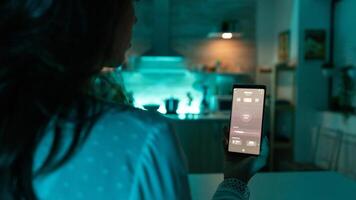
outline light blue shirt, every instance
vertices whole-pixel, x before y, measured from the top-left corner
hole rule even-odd
[[[164,199],[190,199],[190,190],[187,176],[188,172],[183,153],[175,135],[161,115],[130,108],[128,110],[120,111],[113,109],[105,113],[95,124],[88,139],[70,161],[62,167],[49,175],[37,178],[34,182],[35,191],[40,200],[78,200],[83,199],[87,200],[144,199],[153,199],[157,200]],[[34,169],[38,168],[47,154],[52,140],[53,127],[49,127],[47,136],[43,140],[36,152]],[[236,190],[227,194],[222,187],[220,197],[227,196],[236,198]],[[70,130],[74,125],[68,122],[67,126]]]

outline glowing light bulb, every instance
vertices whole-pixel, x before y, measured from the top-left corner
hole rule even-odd
[[[232,33],[224,33],[220,36],[224,39],[232,39],[233,35]]]

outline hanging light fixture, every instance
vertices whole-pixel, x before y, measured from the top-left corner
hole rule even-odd
[[[237,20],[226,20],[221,23],[219,27],[219,29],[220,30],[211,32],[208,34],[208,38],[221,39],[227,40],[234,39],[241,37],[242,35],[241,33],[237,31]]]

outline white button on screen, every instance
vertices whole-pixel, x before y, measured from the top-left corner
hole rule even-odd
[[[248,96],[252,95],[254,93],[250,91],[244,91],[244,94]]]
[[[242,144],[240,140],[232,140],[232,144],[239,145],[241,145]]]
[[[252,98],[245,98],[242,100],[246,103],[251,103],[252,102]]]
[[[252,147],[252,146],[256,146],[256,142],[254,141],[248,141],[246,145]]]
[[[243,131],[234,131],[235,133],[242,134],[246,132]]]
[[[240,117],[243,122],[247,123],[251,121],[252,120],[252,116],[249,114],[242,114]]]

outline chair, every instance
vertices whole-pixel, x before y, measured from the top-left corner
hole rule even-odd
[[[344,132],[341,141],[340,150],[338,153],[338,160],[336,170],[341,173],[356,180],[356,158],[354,154],[356,151],[356,135],[354,132],[353,134]]]

